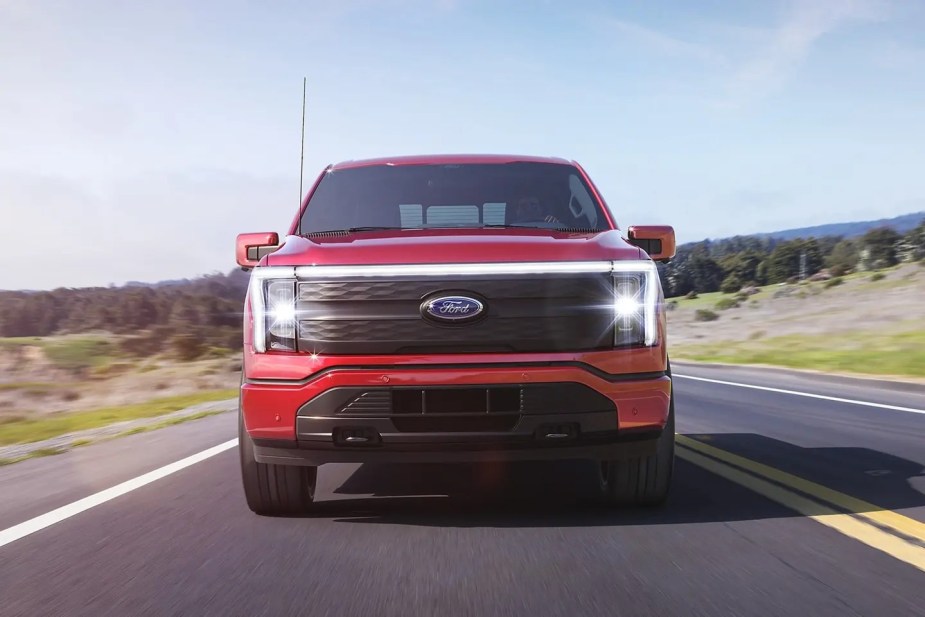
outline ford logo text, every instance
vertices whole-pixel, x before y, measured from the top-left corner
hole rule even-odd
[[[444,296],[426,301],[422,307],[422,312],[430,318],[446,322],[459,322],[473,319],[483,313],[484,309],[483,303],[476,299],[464,296]]]

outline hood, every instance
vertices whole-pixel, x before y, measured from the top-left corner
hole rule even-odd
[[[476,230],[433,229],[429,230],[393,230],[355,233],[309,238],[289,235],[280,249],[268,256],[266,266],[328,265],[369,265],[565,261],[624,260],[647,258],[641,250],[625,241],[618,230],[580,233],[538,229],[482,229]]]

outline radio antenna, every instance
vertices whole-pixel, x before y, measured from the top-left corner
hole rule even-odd
[[[303,90],[302,113],[301,141],[300,164],[299,187],[299,217],[298,232],[301,236],[301,220],[302,216],[301,211],[301,204],[303,197],[303,181],[304,159],[305,114],[306,100],[306,91],[307,77],[303,77]]]

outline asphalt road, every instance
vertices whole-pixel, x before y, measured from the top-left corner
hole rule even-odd
[[[668,504],[657,510],[605,511],[588,505],[590,469],[579,463],[502,466],[327,466],[320,469],[319,511],[311,517],[271,519],[253,516],[244,505],[235,449],[230,449],[0,547],[0,616],[73,615],[566,615],[925,615],[925,456],[925,414],[834,400],[850,399],[925,411],[925,388],[768,371],[683,366],[675,364],[679,444],[673,492]],[[0,468],[0,533],[20,523],[235,437],[234,414],[223,415]],[[714,380],[770,388],[758,389],[718,383]],[[777,390],[789,390],[830,398],[812,398]]]

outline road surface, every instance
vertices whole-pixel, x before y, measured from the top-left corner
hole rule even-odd
[[[393,615],[405,617],[420,615],[636,615],[925,615],[925,412],[925,388],[760,370],[675,364],[679,444],[673,491],[669,503],[659,510],[606,511],[589,506],[588,468],[580,463],[503,466],[326,466],[319,471],[318,514],[303,518],[263,518],[252,515],[244,505],[235,448],[235,417],[230,413],[0,468],[0,615]],[[118,485],[120,495],[104,494],[84,503],[77,501]],[[218,445],[199,460],[186,458]]]

